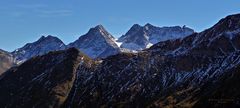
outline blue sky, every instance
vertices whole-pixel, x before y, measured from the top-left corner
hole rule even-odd
[[[194,29],[199,32],[211,26],[225,16],[236,13],[240,13],[240,0],[166,0],[0,0],[0,48],[8,51],[12,51],[17,48],[22,47],[25,43],[36,41],[42,35],[54,35],[60,38],[67,44],[75,40],[80,36],[88,31],[88,29],[97,25],[101,24],[111,33],[116,37],[126,33],[127,31],[132,25],[137,23],[143,25],[146,23],[150,23],[157,26],[161,26],[186,25]]]

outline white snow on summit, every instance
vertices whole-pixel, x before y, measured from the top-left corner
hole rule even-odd
[[[119,38],[117,42],[122,42],[121,46],[119,47],[124,48],[126,48],[132,50],[142,50],[151,47],[152,45],[157,43],[161,41],[171,40],[173,39],[182,38],[192,34],[195,31],[185,26],[181,27],[180,26],[166,27],[157,27],[150,24],[146,24],[145,26],[141,26],[137,24],[136,24],[131,27],[131,28],[127,33]]]

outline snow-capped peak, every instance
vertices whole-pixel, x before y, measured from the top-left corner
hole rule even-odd
[[[118,42],[122,42],[121,47],[121,48],[125,48],[133,50],[142,50],[148,48],[152,45],[157,43],[161,41],[169,40],[174,39],[185,37],[195,32],[191,29],[185,26],[181,27],[179,26],[165,27],[161,27],[153,26],[152,24],[148,23],[143,26],[137,25],[139,24],[134,24],[131,28],[125,35],[121,36],[118,40]]]
[[[23,47],[16,50],[11,53],[16,57],[16,60],[20,62],[21,62],[26,60],[30,58],[38,55],[42,55],[47,53],[51,51],[53,51],[65,49],[65,45],[59,38],[49,35],[47,36],[43,36],[39,39],[36,41],[32,43],[28,43],[24,46]]]
[[[115,42],[115,38],[101,25],[97,25],[97,26],[90,29],[86,34],[79,37],[79,39],[74,42],[69,44],[68,46],[71,47],[75,47],[79,49],[84,53],[90,57],[93,58],[104,57],[115,54],[118,52],[119,48],[117,44]]]

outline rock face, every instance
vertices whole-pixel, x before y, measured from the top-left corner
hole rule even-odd
[[[35,56],[42,55],[47,53],[51,51],[55,51],[65,49],[66,47],[64,43],[59,39],[57,37],[51,36],[50,35],[46,37],[44,36],[43,36],[38,40],[35,42],[26,44],[26,45],[21,48],[18,49],[12,52],[12,53],[18,62],[22,62],[27,60]]]
[[[176,39],[163,41],[154,45],[149,49],[144,50],[137,53],[121,53],[110,56],[102,60],[92,60],[73,49],[57,52],[52,52],[46,55],[36,57],[29,60],[21,65],[6,72],[0,78],[0,106],[3,107],[56,107],[90,107],[88,108],[97,107],[201,107],[240,107],[239,102],[240,94],[239,96],[240,85],[239,81],[240,57],[240,14],[227,16],[212,27],[200,33],[195,33],[182,39]]]
[[[60,107],[66,99],[70,91],[73,86],[73,83],[75,79],[76,74],[76,70],[80,64],[83,60],[84,55],[81,55],[79,51],[74,48],[72,48],[65,51],[50,52],[46,55],[40,56],[35,57],[25,62],[20,66],[11,69],[4,73],[0,78],[0,90],[1,88],[0,96],[1,94],[0,102],[0,106],[8,107],[12,108],[17,107],[23,108],[32,107]]]
[[[106,30],[102,25],[99,25],[95,27],[90,29],[88,33],[82,36],[77,40],[74,42],[69,44],[68,47],[73,47],[77,48],[87,55],[92,58],[102,58],[119,53],[120,49],[115,42],[115,40],[113,36],[108,32]]]
[[[14,60],[13,56],[9,53],[0,49],[0,75],[15,64],[14,61]]]
[[[129,31],[118,39],[118,42],[121,42],[121,48],[125,48],[133,50],[142,50],[148,48],[154,44],[159,43],[157,42],[163,41],[180,38],[182,38],[194,33],[194,30],[184,26],[182,27],[178,26],[170,27],[157,27],[152,25],[148,23],[144,26],[141,26],[137,24],[133,25]]]

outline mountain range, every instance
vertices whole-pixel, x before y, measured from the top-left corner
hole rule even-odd
[[[80,36],[77,40],[73,42],[68,45],[66,45],[58,38],[54,36],[49,35],[47,36],[42,36],[41,38],[34,42],[30,43],[28,43],[22,47],[17,49],[10,53],[6,53],[9,55],[14,59],[14,64],[20,64],[29,59],[36,56],[45,54],[51,51],[55,51],[67,49],[73,47],[77,48],[90,57],[94,59],[101,58],[105,58],[111,55],[113,55],[117,54],[121,52],[132,52],[136,50],[140,50],[145,49],[148,47],[143,45],[140,49],[136,49],[130,48],[131,45],[128,45],[129,47],[124,47],[124,45],[133,38],[133,39],[142,40],[146,42],[142,44],[148,44],[150,40],[146,40],[142,39],[142,35],[128,35],[127,38],[123,38],[126,37],[125,35],[119,38],[119,40],[115,39],[102,25],[96,25],[98,26],[92,28],[84,35]],[[172,31],[174,33],[171,33],[177,35],[176,31],[177,32],[181,33],[177,37],[183,37],[188,35],[189,34],[193,33],[193,30],[188,28],[188,30],[181,29],[180,27],[163,27],[168,29],[161,30],[164,28],[157,27],[151,25],[152,27],[156,28],[148,31],[154,32],[155,37],[158,37],[158,38],[155,42],[164,40],[159,38],[160,37],[163,37],[165,40],[167,34],[163,33],[164,32],[168,33]],[[130,32],[141,32],[135,29],[134,30],[136,24],[128,31],[127,35]],[[13,65],[8,65],[10,66],[0,67],[0,69],[2,72],[8,69]],[[134,41],[132,42],[133,46],[131,47],[135,47],[134,42],[137,46],[139,43],[138,41]],[[174,39],[171,34],[168,39]],[[149,26],[150,26],[150,24],[145,24]],[[161,32],[159,32],[158,34],[159,28]],[[146,31],[144,28],[144,32]],[[124,43],[121,45],[119,44]]]
[[[40,54],[29,59],[3,73],[0,77],[0,106],[8,108],[23,107],[34,107],[38,108],[47,107],[61,108],[90,107],[152,107],[167,107],[180,107],[184,108],[188,107],[203,108],[235,108],[240,107],[240,85],[239,81],[240,73],[240,14],[234,14],[221,19],[217,24],[199,33],[194,33],[194,31],[185,27],[173,27],[172,32],[161,33],[162,29],[169,31],[169,28],[161,28],[152,26],[148,23],[143,27],[135,24],[126,35],[121,36],[117,41],[100,25],[92,29],[86,34],[80,37],[77,41],[65,46],[67,48],[57,51],[51,51],[46,54],[38,53]],[[123,51],[124,47],[130,50],[137,50],[139,52]],[[115,53],[110,53],[108,49],[117,49]],[[166,34],[161,37],[156,36],[157,33]],[[147,44],[154,44],[149,49]],[[136,39],[135,36],[139,36],[140,40]],[[134,47],[125,47],[133,44]],[[93,59],[98,56],[102,59]],[[100,42],[99,46],[95,45]],[[169,35],[169,39],[165,38]],[[122,42],[120,46],[118,42]],[[156,29],[156,32],[151,31]]]
[[[117,54],[117,53],[125,51],[142,50],[148,48],[150,43],[151,45],[156,43],[162,41],[169,39],[174,39],[184,37],[193,33],[195,32],[192,29],[184,27],[182,28],[178,26],[170,27],[164,27],[162,28],[153,26],[149,24],[146,24],[143,28],[139,25],[138,25],[141,29],[142,30],[138,30],[135,26],[138,24],[134,24],[128,32],[117,40],[101,25],[97,25],[97,26],[92,28],[84,35],[80,36],[77,40],[73,42],[68,45],[66,45],[58,38],[50,35],[45,37],[46,36],[42,36],[38,41],[32,43],[28,43],[24,46],[12,52],[13,55],[20,63],[33,57],[38,55],[42,55],[45,54],[50,51],[54,51],[61,50],[73,47],[77,48],[93,59],[100,58],[104,58],[108,56]],[[141,46],[141,48],[133,48],[137,45]],[[144,32],[144,33],[147,32],[147,34],[140,34]],[[146,28],[150,28],[148,29],[146,31]],[[141,41],[145,41],[143,42],[141,44]],[[127,42],[131,42],[130,46],[130,43]],[[135,41],[138,40],[140,41]],[[124,47],[127,46],[129,47]]]

